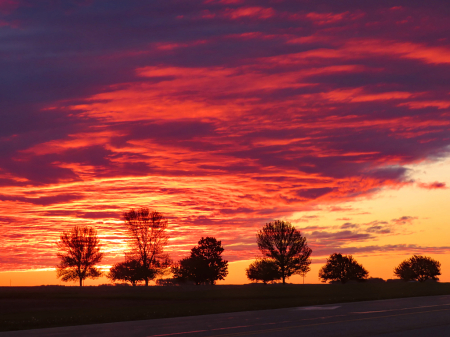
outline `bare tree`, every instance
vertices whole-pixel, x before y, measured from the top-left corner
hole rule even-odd
[[[164,248],[167,244],[168,240],[167,228],[168,222],[161,213],[155,211],[151,211],[147,208],[141,208],[137,210],[132,209],[128,212],[124,212],[123,216],[129,235],[130,256],[139,261],[142,268],[142,277],[148,287],[148,282],[162,273],[170,266],[171,262],[167,254],[164,253]]]
[[[97,278],[101,276],[102,272],[94,266],[102,260],[103,255],[100,251],[100,245],[96,230],[88,226],[75,226],[69,231],[65,232],[61,235],[60,240],[57,244],[58,250],[57,256],[61,259],[60,263],[57,267],[57,278],[61,277],[64,282],[75,280],[79,280],[80,288],[84,279],[89,278]]]
[[[293,275],[308,271],[311,262],[310,257],[312,250],[308,247],[306,239],[291,223],[283,221],[277,220],[276,221],[268,223],[261,229],[257,235],[257,241],[258,247],[263,255],[273,260],[278,266],[283,284],[285,284],[285,279]]]

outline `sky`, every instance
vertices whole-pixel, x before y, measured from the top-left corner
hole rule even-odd
[[[105,255],[101,266],[106,269],[122,259],[127,248],[125,228],[121,214],[132,208],[147,207],[163,213],[169,221],[170,240],[167,250],[175,261],[186,256],[202,236],[213,236],[222,241],[225,257],[230,263],[230,274],[223,283],[247,283],[245,268],[259,253],[256,244],[256,233],[265,223],[278,219],[289,221],[302,232],[312,250],[312,269],[305,281],[318,284],[318,271],[331,253],[352,254],[374,277],[393,278],[393,268],[413,254],[430,256],[442,262],[442,281],[450,281],[450,208],[450,82],[450,6],[444,1],[368,1],[244,0],[62,1],[0,0],[0,286],[15,285],[59,284],[54,269],[57,264],[56,242],[61,234],[76,225],[91,225],[97,229]],[[89,284],[107,283],[103,278]],[[303,282],[297,275],[290,282]]]

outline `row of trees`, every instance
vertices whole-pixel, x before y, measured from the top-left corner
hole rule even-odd
[[[164,249],[168,241],[168,222],[161,213],[144,208],[123,213],[123,217],[128,233],[128,248],[124,261],[114,264],[107,275],[113,282],[122,281],[135,285],[139,282],[144,282],[147,287],[150,281],[158,278],[157,284],[165,285],[191,282],[197,284],[214,284],[218,280],[222,280],[228,275],[228,262],[222,259],[223,248],[221,242],[212,237],[201,238],[196,246],[191,249],[190,255],[174,263]],[[257,244],[262,256],[251,264],[246,271],[248,279],[255,282],[271,283],[280,281],[284,284],[289,277],[296,274],[304,276],[310,271],[312,249],[308,247],[306,238],[291,223],[277,220],[266,224],[257,234]],[[92,227],[85,227],[74,227],[71,231],[63,233],[58,244],[58,255],[60,262],[57,268],[57,275],[64,281],[78,280],[81,286],[85,278],[97,278],[103,274],[96,266],[101,262],[103,255],[96,231]],[[368,278],[368,272],[350,256],[335,253],[330,256],[318,274],[323,282],[338,281],[345,283],[351,280],[361,281]],[[421,256],[413,256],[412,258],[401,263],[394,271],[395,275],[406,281],[413,280],[424,281],[428,279],[436,280],[440,272],[440,263],[430,258]],[[171,273],[171,278],[162,278]]]
[[[144,208],[123,212],[123,217],[128,234],[128,250],[125,254],[125,261],[114,264],[106,276],[113,281],[125,281],[135,285],[139,282],[144,282],[146,286],[155,278],[164,276],[172,272],[174,277],[165,281],[175,283],[192,282],[196,284],[213,284],[218,280],[224,279],[228,273],[228,262],[222,259],[223,248],[221,242],[212,237],[201,238],[197,245],[191,249],[190,255],[177,263],[173,263],[169,256],[164,250],[169,238],[167,232],[168,222],[161,213]],[[57,244],[60,262],[57,268],[57,276],[61,277],[63,281],[71,281],[78,280],[81,287],[85,278],[97,278],[104,274],[96,266],[101,262],[103,255],[97,233],[92,227],[81,227],[77,226],[62,234],[61,239]]]
[[[288,222],[277,221],[266,224],[257,235],[257,244],[264,257],[253,262],[246,270],[247,278],[256,282],[260,281],[264,283],[281,281],[285,284],[285,278],[295,274],[305,276],[310,269],[310,256],[312,252],[308,246],[306,240],[297,229]],[[345,283],[349,281],[363,281],[369,278],[369,272],[350,255],[343,255],[338,252],[330,255],[326,263],[319,271],[319,278],[324,282],[338,282]],[[437,280],[440,273],[440,263],[432,258],[416,255],[404,261],[394,269],[394,275],[405,281],[416,281]]]
[[[324,282],[331,281],[345,283],[352,280],[355,281],[363,281],[369,278],[369,273],[362,265],[356,262],[351,255],[347,256],[335,253],[328,258],[325,266],[319,271],[319,276]],[[394,275],[405,281],[416,281],[423,282],[427,280],[432,280],[437,281],[440,274],[440,263],[429,257],[415,255],[404,261],[394,269]]]

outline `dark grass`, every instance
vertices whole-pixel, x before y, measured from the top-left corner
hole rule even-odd
[[[347,302],[420,296],[443,295],[450,294],[450,283],[369,283],[326,285],[256,285],[222,286],[144,287],[62,287],[58,286],[36,287],[0,287],[0,331],[5,331],[112,322],[174,317],[254,310],[270,309]]]

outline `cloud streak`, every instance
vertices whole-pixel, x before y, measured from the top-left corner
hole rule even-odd
[[[408,166],[447,157],[450,143],[449,90],[445,80],[450,76],[449,44],[442,32],[448,28],[448,9],[433,1],[434,8],[412,0],[392,9],[383,3],[345,5],[330,1],[323,7],[313,3],[237,0],[176,2],[159,0],[140,4],[114,0],[107,3],[92,1],[38,2],[0,0],[0,34],[2,71],[0,75],[0,201],[1,227],[8,243],[0,248],[0,257],[10,256],[0,269],[52,267],[54,244],[61,231],[79,223],[95,225],[102,233],[108,254],[107,264],[119,259],[126,244],[120,214],[129,207],[150,206],[168,215],[172,228],[171,252],[177,256],[204,235],[213,234],[229,245],[229,260],[254,257],[254,233],[264,222],[311,210],[347,211],[340,204],[369,197],[385,189],[412,186],[428,189],[446,189],[445,183],[414,183]],[[416,218],[398,218],[387,223],[353,224],[349,218],[338,216],[344,222],[339,231],[331,229],[311,231],[311,240],[325,248],[333,243],[369,242],[397,233],[396,225],[403,230]],[[300,223],[316,219],[299,216]],[[427,16],[418,21],[416,13]],[[33,259],[24,258],[33,251]]]

